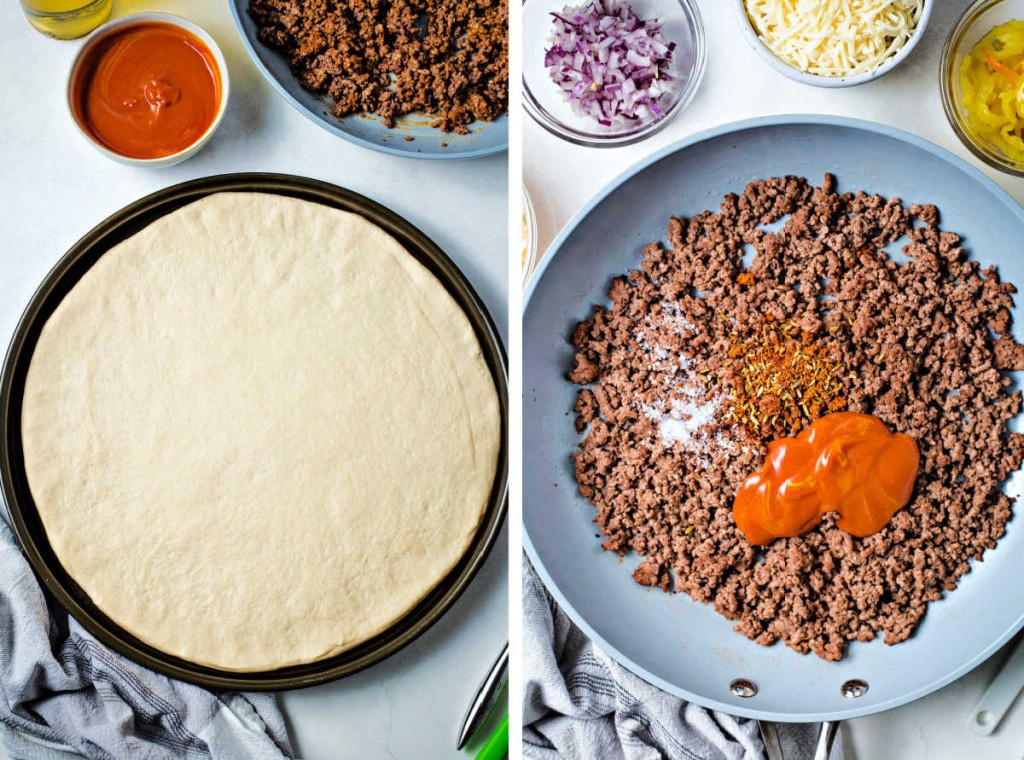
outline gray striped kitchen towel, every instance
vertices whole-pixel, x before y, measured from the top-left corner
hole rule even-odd
[[[272,695],[214,692],[158,675],[108,650],[44,595],[7,522],[0,518],[0,688],[0,737],[11,760],[62,760],[83,757],[105,760],[167,760],[211,758],[218,760],[274,760],[294,757],[282,716]]]
[[[551,597],[524,556],[523,567],[523,715],[524,757],[535,760],[760,760],[765,756],[755,722],[690,704],[657,689],[617,664],[575,627]],[[818,736],[818,724],[776,725],[786,759],[812,758]],[[837,737],[830,760],[842,760],[841,737]]]

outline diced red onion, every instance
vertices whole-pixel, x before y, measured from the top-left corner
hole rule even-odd
[[[643,20],[636,15],[628,3],[615,0],[592,0],[587,5],[577,8],[566,6],[561,14],[551,13],[555,26],[550,48],[546,49],[544,63],[552,79],[577,111],[593,118],[604,126],[610,126],[615,119],[637,120],[651,115],[662,116],[663,111],[658,102],[667,91],[663,83],[672,80],[668,72],[676,43],[667,43],[661,32],[662,23],[658,19]]]

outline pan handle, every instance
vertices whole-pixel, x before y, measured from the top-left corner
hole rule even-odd
[[[994,732],[1024,687],[1024,637],[1016,642],[1013,651],[997,673],[981,698],[971,711],[967,722],[970,729],[978,735],[987,736]]]
[[[813,760],[828,760],[831,755],[832,749],[838,730],[839,722],[826,721],[822,723],[815,755]]]
[[[767,760],[786,760],[775,724],[771,722],[758,720],[757,725],[765,749]],[[839,722],[822,722],[815,754],[813,760],[829,760],[839,726]]]
[[[757,720],[757,726],[765,749],[767,760],[786,760],[783,753],[775,724],[768,721]]]

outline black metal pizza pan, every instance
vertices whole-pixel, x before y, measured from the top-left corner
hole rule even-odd
[[[508,446],[507,360],[498,332],[481,299],[458,268],[431,239],[396,213],[362,195],[321,181],[280,174],[248,173],[214,176],[193,180],[156,192],[116,212],[79,240],[59,261],[35,292],[15,331],[0,378],[0,483],[17,537],[28,560],[49,593],[97,639],[128,658],[165,675],[209,687],[248,690],[284,690],[314,685],[358,672],[395,653],[421,635],[451,607],[475,576],[497,540],[507,508]],[[62,566],[49,543],[27,483],[21,439],[21,405],[27,371],[40,331],[59,303],[90,267],[115,245],[132,236],[157,219],[203,197],[220,192],[263,192],[292,197],[359,214],[391,234],[406,250],[433,273],[462,308],[473,327],[498,392],[501,418],[501,445],[495,479],[483,519],[466,553],[450,573],[415,607],[385,631],[354,648],[320,661],[263,672],[236,672],[203,666],[168,654],[136,638],[99,610]]]

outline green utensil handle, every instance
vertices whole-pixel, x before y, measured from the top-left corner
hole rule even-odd
[[[497,728],[477,754],[475,760],[501,760],[506,757],[508,750],[508,740],[509,718],[506,714]]]

